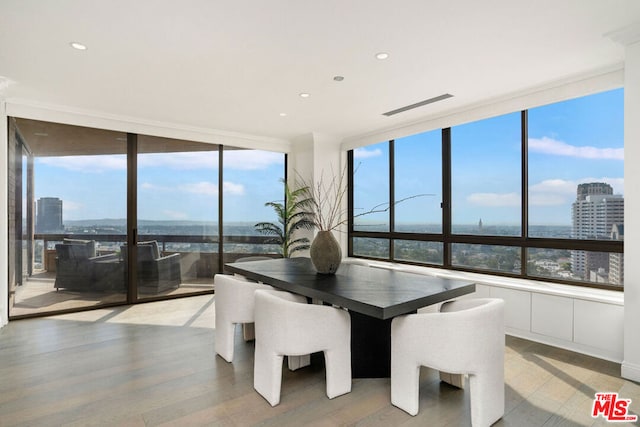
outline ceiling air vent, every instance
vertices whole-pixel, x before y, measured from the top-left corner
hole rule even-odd
[[[433,103],[449,98],[453,97],[453,95],[447,93],[447,94],[440,95],[423,101],[406,106],[387,112],[382,114],[386,116],[391,116],[403,112],[423,106],[429,104]]]

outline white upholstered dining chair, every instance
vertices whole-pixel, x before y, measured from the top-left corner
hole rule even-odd
[[[234,337],[236,324],[249,324],[254,322],[254,292],[259,289],[274,289],[270,286],[260,283],[249,281],[240,276],[216,274],[214,278],[215,297],[215,352],[228,362],[232,362],[234,355]]]
[[[242,324],[245,340],[254,340],[254,322],[255,290],[273,290],[274,288],[268,285],[248,280],[242,276],[217,274],[214,279],[215,293],[215,352],[228,362],[232,362],[234,355],[234,344],[235,328],[237,324]],[[310,354],[287,357],[288,367],[291,371],[310,365]],[[282,292],[288,295],[284,298],[303,303],[307,301],[305,297]],[[249,335],[245,331],[244,326],[248,326]]]
[[[393,318],[391,329],[391,403],[412,415],[417,415],[419,408],[419,366],[426,366],[449,374],[468,374],[469,380],[471,415],[472,425],[476,427],[489,426],[504,415],[504,347],[505,343],[504,324],[504,301],[500,299],[479,298],[457,300],[443,304],[439,313],[410,314]]]
[[[255,323],[256,335],[254,365],[254,389],[273,406],[279,404],[281,391],[283,357],[303,355],[320,351],[324,351],[326,372],[326,394],[330,399],[351,391],[350,317],[346,310],[323,305],[305,304],[288,300],[287,293],[276,291],[260,290],[255,292]]]

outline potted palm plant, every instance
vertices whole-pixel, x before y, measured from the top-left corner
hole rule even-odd
[[[270,242],[279,244],[281,249],[281,255],[286,258],[297,252],[309,249],[311,241],[306,237],[295,237],[295,231],[302,229],[311,229],[315,226],[314,218],[314,214],[311,209],[313,201],[309,196],[309,189],[303,186],[294,190],[293,191],[283,179],[285,197],[284,201],[272,201],[265,203],[265,206],[272,207],[278,218],[278,223],[268,222],[262,222],[255,224],[255,229],[262,234],[273,236]]]

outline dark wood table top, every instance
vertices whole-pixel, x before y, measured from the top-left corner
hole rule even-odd
[[[317,274],[309,258],[300,257],[226,264],[227,270],[290,292],[313,298],[379,319],[390,319],[396,316],[414,312],[420,308],[454,298],[475,291],[475,283],[461,280],[449,279],[345,263],[342,263],[335,275]]]

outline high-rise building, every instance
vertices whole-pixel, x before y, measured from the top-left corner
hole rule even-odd
[[[572,218],[573,224],[572,237],[578,239],[610,240],[613,224],[623,225],[624,221],[624,200],[622,195],[614,195],[612,187],[605,183],[587,183],[578,185],[576,201],[572,204]],[[574,274],[585,279],[589,279],[592,271],[602,275],[609,271],[609,255],[605,253],[600,253],[580,251],[572,251],[572,269]]]
[[[585,200],[587,196],[592,195],[613,195],[613,188],[609,184],[605,183],[586,183],[584,184],[579,184],[577,188],[577,201]]]
[[[61,233],[64,231],[62,214],[62,200],[54,197],[43,197],[37,200],[36,227],[36,233]]]
[[[611,253],[609,257],[609,283],[613,285],[624,285],[624,253]],[[612,228],[611,235],[611,240],[624,240],[624,226],[621,224],[614,224]]]

